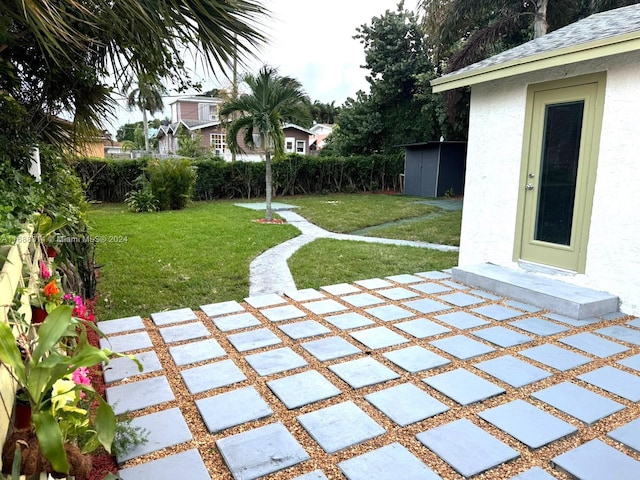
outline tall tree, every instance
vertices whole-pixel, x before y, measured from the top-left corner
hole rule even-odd
[[[242,152],[237,136],[241,134],[245,144],[250,147],[262,147],[265,152],[266,177],[266,221],[273,220],[272,206],[272,185],[271,152],[277,157],[284,156],[284,140],[283,123],[290,122],[305,124],[310,121],[309,112],[305,104],[306,96],[300,83],[293,78],[279,75],[276,69],[264,65],[256,75],[247,74],[243,79],[250,91],[226,102],[220,112],[221,116],[229,117],[234,114],[238,116],[229,125],[227,131],[227,143],[230,149],[238,153]]]
[[[149,152],[149,134],[147,112],[149,112],[152,116],[156,113],[162,111],[164,107],[162,96],[166,91],[165,87],[156,79],[142,73],[137,76],[137,87],[130,91],[127,97],[127,106],[131,109],[135,107],[142,111],[143,117],[143,126],[145,151]]]

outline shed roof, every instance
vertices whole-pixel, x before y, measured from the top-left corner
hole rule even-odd
[[[640,4],[621,8],[595,14],[514,48],[433,80],[431,84],[435,93],[543,69],[612,55],[640,49]]]

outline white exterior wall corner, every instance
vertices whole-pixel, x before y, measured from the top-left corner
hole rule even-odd
[[[585,274],[559,275],[560,280],[612,293],[620,297],[622,312],[640,316],[640,195],[637,190],[640,179],[640,87],[637,80],[640,76],[640,51],[560,67],[472,86],[465,194],[459,262],[461,266],[487,262],[517,268],[513,258],[527,86],[532,84],[603,71],[607,71],[605,102],[592,214],[591,219]]]

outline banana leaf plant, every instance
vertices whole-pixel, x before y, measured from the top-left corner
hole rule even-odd
[[[68,473],[70,468],[64,448],[64,443],[73,439],[66,438],[61,426],[59,412],[54,407],[54,403],[59,402],[54,391],[54,383],[70,377],[79,367],[90,367],[108,361],[113,356],[125,356],[136,362],[141,372],[143,367],[135,357],[115,353],[107,349],[96,348],[88,342],[86,326],[95,327],[91,322],[86,322],[72,317],[72,306],[61,305],[51,312],[39,327],[28,348],[24,349],[24,342],[20,342],[21,350],[9,324],[0,322],[0,360],[17,382],[19,387],[27,397],[32,409],[32,422],[42,454],[47,458],[56,472]],[[72,389],[84,392],[97,400],[98,404],[93,420],[94,424],[93,435],[87,443],[95,445],[102,445],[109,453],[115,435],[116,421],[113,410],[91,386],[74,384]]]

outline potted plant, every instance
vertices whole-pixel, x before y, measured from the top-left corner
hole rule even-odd
[[[32,323],[37,324],[42,323],[48,314],[50,312],[62,303],[63,294],[58,285],[59,278],[51,272],[46,262],[41,260],[39,266],[39,275],[35,285],[34,290],[31,295]]]
[[[32,417],[30,429],[16,431],[7,439],[3,453],[3,467],[10,470],[17,452],[21,458],[21,474],[30,475],[40,472],[55,472],[68,475],[80,474],[90,467],[90,459],[84,455],[102,445],[110,453],[115,433],[116,419],[112,409],[91,386],[86,375],[86,368],[108,361],[113,355],[124,356],[105,349],[94,348],[87,339],[87,328],[95,328],[92,322],[73,316],[74,306],[60,305],[52,310],[37,330],[31,329],[30,334],[22,333],[16,339],[9,324],[0,322],[0,361],[14,379],[31,406]],[[141,365],[135,358],[127,356],[138,363],[140,370]]]

